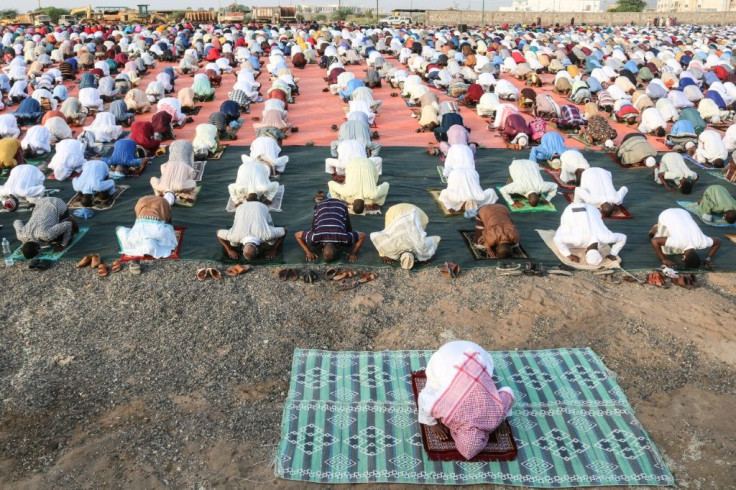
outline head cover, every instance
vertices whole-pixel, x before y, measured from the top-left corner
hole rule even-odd
[[[412,269],[415,260],[414,255],[410,252],[403,252],[400,256],[400,262],[402,269],[408,270]]]
[[[528,143],[528,137],[526,134],[522,133],[521,135],[520,133],[518,140],[518,144],[521,146],[526,146]]]
[[[4,199],[3,200],[3,204],[4,208],[10,212],[14,211],[17,209],[18,205],[18,201],[14,196],[10,196]]]
[[[691,141],[690,141],[686,143],[685,148],[687,150],[688,150],[694,147],[696,145]]]
[[[599,265],[602,261],[602,257],[600,253],[597,249],[592,249],[587,251],[585,256],[586,262],[590,265],[595,266]]]
[[[646,166],[650,168],[653,168],[655,165],[656,167],[656,160],[655,158],[650,156],[645,161]]]
[[[168,205],[173,206],[175,202],[175,195],[171,192],[167,192],[166,194],[165,192],[164,199],[170,204]]]
[[[604,146],[607,148],[613,148],[614,146],[614,142],[610,139],[609,139],[605,141]]]
[[[560,169],[561,167],[561,162],[560,158],[554,158],[549,162],[551,167],[554,169]]]

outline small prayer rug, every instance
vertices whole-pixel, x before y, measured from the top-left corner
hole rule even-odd
[[[186,227],[174,227],[174,230],[177,241],[177,246],[173,253],[167,257],[160,260],[173,259],[179,259],[183,238],[183,233]],[[159,260],[149,256],[129,256],[121,253],[120,262],[140,261]],[[118,243],[121,249],[123,248],[118,238]]]
[[[177,206],[186,207],[190,208],[195,206],[197,198],[202,188],[202,185],[198,185],[194,191],[191,201],[184,199],[179,196],[176,196],[175,205]]]
[[[576,187],[563,182],[560,178],[560,171],[551,169],[545,166],[546,167],[542,167],[542,170],[551,176],[555,181],[558,185],[560,187],[571,190]]]
[[[198,181],[196,182],[201,182],[206,165],[207,161],[195,161],[192,167],[195,171],[196,172],[193,178],[193,180]]]
[[[224,152],[227,148],[227,145],[221,145],[220,149],[216,151],[213,155],[207,157],[207,160],[219,160],[221,159]]]
[[[602,219],[629,219],[633,218],[629,211],[622,205],[617,205],[614,212],[611,216],[606,216],[601,213]],[[567,201],[568,203],[572,203],[574,198],[574,193],[560,193]]]
[[[424,447],[412,385],[412,373],[426,368],[433,351],[336,352],[296,349],[293,356],[290,387],[283,411],[280,440],[275,459],[275,473],[277,477],[328,486],[337,484],[384,483],[460,485],[464,484],[507,485],[543,488],[594,486],[674,485],[674,479],[654,443],[636,417],[615,377],[590,348],[531,351],[489,351],[495,366],[493,378],[498,387],[509,386],[516,396],[512,414],[508,419],[518,454],[513,461],[432,461]]]
[[[460,231],[461,234],[467,246],[475,260],[500,260],[496,258],[490,258],[487,254],[485,247],[481,248],[477,247],[475,243],[475,230],[471,231]],[[513,248],[514,254],[511,259],[526,259],[530,258],[520,243],[518,246]]]
[[[598,250],[603,258],[602,262],[598,266],[589,265],[585,260],[586,249],[582,248],[570,248],[570,252],[581,260],[577,263],[572,261],[565,256],[561,254],[554,241],[555,230],[542,230],[536,229],[537,232],[548,247],[557,257],[560,261],[567,265],[576,269],[583,270],[616,269],[620,268],[621,260],[619,256],[615,262],[607,258],[611,250],[609,245],[605,244],[599,244]]]
[[[698,202],[694,201],[677,201],[677,204],[688,211],[694,215],[703,223],[710,226],[719,227],[736,227],[736,224],[731,224],[725,221],[722,215],[718,214],[713,215],[713,221],[709,221],[703,220],[701,215],[700,208]]]
[[[502,424],[490,435],[488,443],[480,453],[468,461],[459,453],[453,440],[441,441],[423,424],[419,424],[421,432],[423,445],[429,459],[433,461],[455,461],[471,463],[493,461],[509,461],[515,459],[517,454],[517,449],[511,429],[507,420],[504,420]],[[424,370],[411,373],[414,400],[418,407],[418,396],[427,383],[426,374]]]
[[[736,186],[736,182],[729,181],[726,176],[722,170],[723,169],[709,169],[711,170],[707,170],[707,174],[711,176],[729,183]]]
[[[69,245],[62,250],[54,253],[55,246],[51,246],[41,250],[38,256],[33,257],[37,259],[57,261],[79,242],[86,234],[90,228],[88,227],[80,227],[78,232],[73,237]],[[13,260],[17,260],[21,261],[26,260],[21,252],[21,247],[19,247],[13,252],[12,256]]]
[[[736,234],[725,234],[724,237],[734,244],[736,244]]]
[[[439,199],[439,195],[443,189],[435,188],[428,188],[428,191],[432,197],[439,207],[444,216],[448,217],[449,216],[463,216],[464,212],[461,210],[453,212],[450,212]]]
[[[285,185],[280,185],[270,205],[268,205],[269,212],[281,212],[285,190]],[[236,210],[236,206],[232,199],[228,197],[228,202],[225,208],[227,212],[234,213]]]
[[[517,195],[511,195],[513,203],[506,203],[512,213],[525,213],[548,212],[557,212],[555,205],[549,201],[542,199],[536,207],[531,206],[525,196]],[[502,186],[497,186],[499,193]],[[521,204],[521,206],[513,206],[517,204]]]
[[[619,167],[623,169],[635,169],[648,168],[645,163],[641,162],[636,163],[631,165],[626,165],[621,162],[616,152],[609,152],[611,153],[602,152],[608,155],[615,164]]]
[[[114,194],[103,200],[94,199],[92,209],[98,211],[108,210],[108,209],[112,208],[119,196],[130,187],[126,185],[116,185]],[[69,209],[79,209],[84,208],[81,202],[82,194],[78,192],[70,199],[67,205]]]
[[[38,166],[45,162],[50,162],[55,152],[53,149],[51,151],[40,155],[35,155],[31,157],[26,157],[26,163],[34,166]]]
[[[126,177],[132,177],[136,178],[141,176],[144,172],[147,167],[150,163],[151,159],[143,160],[140,166],[134,167],[129,167],[127,172]]]

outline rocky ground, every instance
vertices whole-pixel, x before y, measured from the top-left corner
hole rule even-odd
[[[287,393],[292,352],[295,347],[340,350],[432,349],[451,339],[470,339],[494,350],[591,346],[614,372],[641,420],[663,452],[679,486],[691,488],[728,488],[736,481],[736,389],[736,274],[710,274],[696,290],[658,289],[580,273],[572,277],[499,277],[492,269],[469,270],[453,281],[443,279],[435,267],[416,273],[381,269],[377,280],[344,293],[324,280],[313,284],[278,282],[275,269],[260,268],[240,277],[200,283],[194,278],[198,263],[163,261],[145,265],[143,274],[135,277],[126,271],[103,278],[65,262],[45,272],[27,271],[24,265],[0,270],[4,293],[0,301],[0,484],[3,488],[200,487],[304,487],[303,483],[275,480],[271,463],[278,443],[282,405]]]

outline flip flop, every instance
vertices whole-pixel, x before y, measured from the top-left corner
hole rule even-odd
[[[516,270],[520,269],[521,265],[520,263],[508,262],[510,263],[504,263],[500,264],[497,268],[500,270],[507,271]]]
[[[116,273],[122,271],[123,267],[121,262],[118,260],[116,260],[112,262],[111,272]]]
[[[302,274],[302,278],[305,283],[312,283],[318,280],[318,276],[316,272],[312,270],[306,269],[308,270],[304,270]]]
[[[237,265],[227,268],[225,272],[227,276],[234,277],[243,274],[252,269],[249,265],[245,265],[237,264]]]
[[[93,268],[97,268],[101,263],[101,259],[99,254],[92,254],[91,257],[90,266]]]
[[[286,268],[285,269],[281,269],[278,273],[278,277],[280,281],[285,282],[288,278],[290,269]]]
[[[552,275],[568,276],[570,277],[574,274],[571,272],[556,268],[551,268],[553,269],[548,269],[547,272]]]
[[[75,267],[78,268],[83,268],[87,267],[91,264],[92,258],[91,254],[83,257],[80,261],[76,263]]]
[[[287,272],[287,279],[290,281],[297,281],[300,277],[300,272],[296,269],[288,269]]]
[[[338,289],[343,290],[347,290],[352,289],[358,286],[359,282],[359,280],[355,278],[351,278],[353,279],[345,279],[341,280],[338,284]]]
[[[108,276],[109,272],[108,266],[103,263],[102,263],[97,266],[98,273],[98,277],[104,277]]]
[[[221,275],[220,271],[214,268],[209,268],[208,267],[207,272],[214,280],[218,281],[222,279],[222,275]]]
[[[344,270],[346,271],[341,271],[336,274],[333,278],[334,281],[339,281],[350,278],[354,277],[357,273],[355,271],[349,270]]]
[[[198,281],[202,282],[203,281],[207,278],[208,273],[206,268],[199,268],[196,273],[196,277]]]
[[[141,266],[139,261],[132,261],[129,267],[130,272],[134,275],[138,275],[141,274]]]
[[[330,280],[334,279],[334,276],[339,272],[339,268],[331,267],[326,270],[325,275],[326,280]]]
[[[374,280],[377,276],[377,274],[373,273],[362,272],[359,277],[358,281],[362,284],[362,283],[366,283]]]

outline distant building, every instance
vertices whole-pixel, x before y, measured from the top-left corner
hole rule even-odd
[[[736,0],[658,0],[656,10],[659,12],[679,12],[712,11],[727,11],[736,10]]]
[[[303,13],[324,14],[331,14],[335,12],[340,8],[350,9],[353,14],[359,14],[368,9],[361,6],[354,6],[344,5],[338,6],[338,4],[320,5],[300,4],[302,5],[297,5],[297,12]]]
[[[549,11],[572,12],[602,12],[606,11],[608,3],[613,3],[606,0],[513,0],[512,5],[499,7],[498,11],[507,12],[542,12]]]

